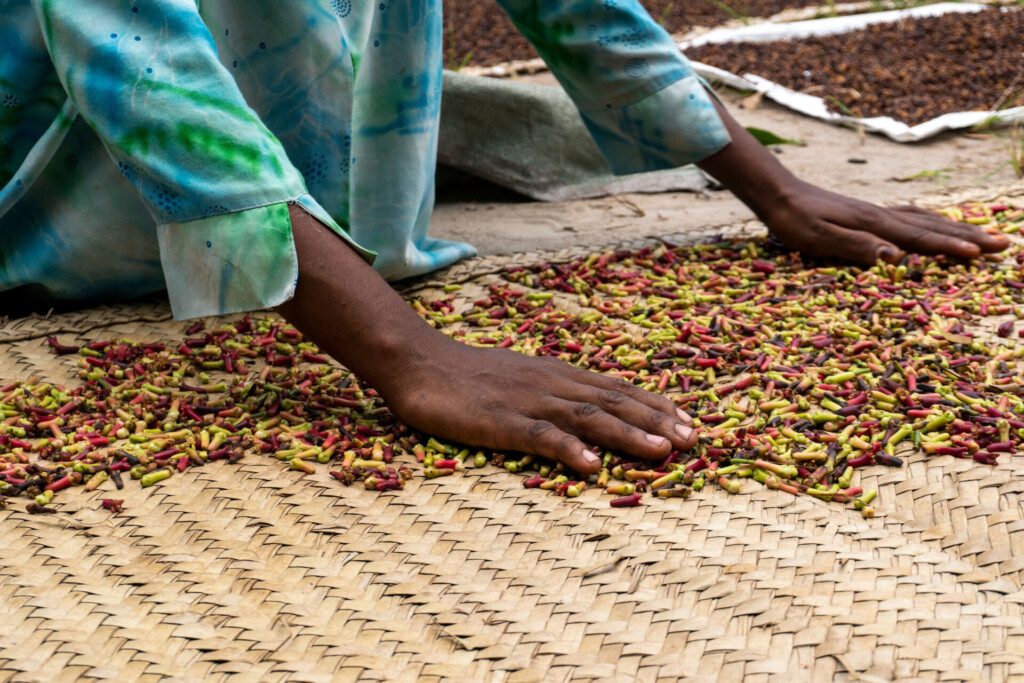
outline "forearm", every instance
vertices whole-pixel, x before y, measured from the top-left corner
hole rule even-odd
[[[756,140],[746,129],[742,127],[716,99],[714,105],[731,138],[731,143],[718,152],[698,163],[699,167],[717,180],[762,218],[766,208],[783,200],[794,185],[800,181],[778,161],[771,151]]]
[[[396,370],[417,360],[429,352],[428,345],[445,339],[430,328],[392,288],[351,247],[299,207],[289,205],[300,273],[293,298],[278,307],[278,311],[324,350],[373,386],[380,388],[387,387]]]

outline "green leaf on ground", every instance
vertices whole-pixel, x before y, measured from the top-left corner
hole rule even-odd
[[[800,146],[804,146],[807,144],[801,140],[784,138],[770,131],[754,127],[747,127],[746,130],[764,146],[787,144]]]
[[[921,180],[935,180],[943,182],[949,179],[951,173],[950,169],[942,168],[944,169],[930,169],[921,171],[913,174],[901,177],[895,177],[891,179],[900,182],[911,182]]]

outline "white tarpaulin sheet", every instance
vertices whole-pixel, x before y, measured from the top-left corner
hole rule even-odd
[[[1024,121],[1024,106],[992,112],[959,112],[946,114],[911,127],[890,117],[855,118],[830,111],[823,99],[794,91],[755,74],[737,75],[709,65],[693,62],[696,72],[711,82],[720,82],[735,88],[763,92],[764,96],[784,106],[809,116],[839,124],[859,126],[869,132],[881,133],[898,142],[916,142],[933,136],[943,131],[970,128],[982,123],[993,124],[1005,124],[1015,121]],[[907,17],[925,17],[957,12],[972,13],[985,9],[985,5],[961,3],[940,3],[915,8],[827,18],[779,24],[761,24],[729,29],[718,29],[679,44],[682,50],[712,43],[767,42],[828,35],[853,31],[873,24],[894,22]],[[1005,7],[1004,11],[1015,11]]]

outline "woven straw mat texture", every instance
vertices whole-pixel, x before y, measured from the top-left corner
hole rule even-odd
[[[236,467],[211,463],[149,489],[125,487],[126,511],[114,517],[98,509],[102,492],[67,491],[62,495],[59,515],[29,516],[20,500],[0,514],[0,681],[395,680],[579,681],[592,680],[740,680],[763,681],[1024,680],[1024,469],[1016,458],[988,468],[948,457],[913,456],[902,469],[867,468],[862,486],[879,488],[878,517],[867,521],[850,509],[762,488],[736,496],[711,486],[688,500],[648,499],[643,507],[614,509],[594,490],[570,501],[523,487],[521,477],[490,467],[432,480],[415,477],[404,491],[377,494],[288,470],[275,460],[249,456]],[[75,359],[50,355],[41,339],[54,331],[81,342],[114,335],[146,340],[180,339],[183,325],[170,320],[166,307],[147,305],[10,321],[0,326],[0,379],[36,377],[73,384]],[[421,293],[445,281],[486,282],[489,271],[541,255],[479,260],[415,285]]]

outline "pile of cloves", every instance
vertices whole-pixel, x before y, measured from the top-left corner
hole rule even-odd
[[[613,508],[639,505],[645,496],[685,498],[709,485],[737,494],[748,479],[780,491],[848,505],[871,517],[876,490],[863,491],[854,480],[857,470],[871,466],[900,467],[907,452],[962,458],[987,466],[1019,452],[1024,441],[1024,382],[1020,373],[1024,312],[1024,250],[1017,244],[1000,257],[968,263],[918,256],[865,269],[808,263],[757,240],[684,247],[661,244],[637,250],[610,250],[566,263],[510,268],[492,282],[483,298],[463,300],[459,285],[446,286],[444,295],[410,302],[428,321],[466,343],[554,357],[670,396],[702,428],[698,446],[653,463],[606,451],[600,473],[586,478],[537,456],[474,449],[422,435],[399,424],[375,392],[324,356],[295,329],[277,318],[246,316],[208,328],[191,323],[180,341],[169,344],[104,338],[80,346],[49,339],[54,353],[77,356],[80,384],[73,388],[17,380],[0,387],[0,510],[8,497],[26,497],[28,512],[49,513],[64,489],[104,490],[153,486],[193,468],[263,455],[307,475],[323,475],[380,492],[402,489],[418,470],[429,480],[472,468],[495,467],[526,475],[523,485],[574,499],[592,488],[608,494]],[[1002,204],[974,204],[947,209],[945,214],[995,232],[1015,234],[1024,226],[1024,209]],[[103,497],[102,507],[116,514],[125,501]]]

